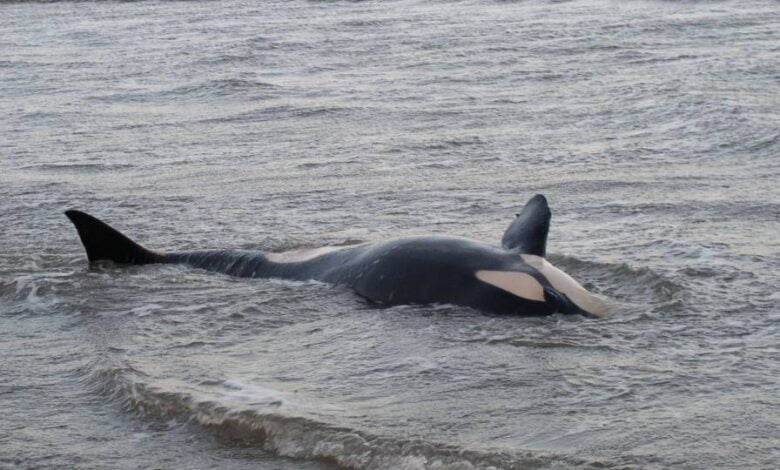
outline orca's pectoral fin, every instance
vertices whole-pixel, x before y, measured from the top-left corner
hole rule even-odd
[[[551,215],[546,199],[542,194],[537,194],[527,202],[523,209],[506,231],[502,239],[502,246],[507,249],[516,250],[523,253],[545,257],[546,245]]]
[[[147,249],[136,243],[118,231],[93,216],[77,210],[69,210],[64,213],[75,226],[86,250],[89,261],[110,260],[117,263],[126,264],[145,264],[158,262],[162,261],[162,256]]]

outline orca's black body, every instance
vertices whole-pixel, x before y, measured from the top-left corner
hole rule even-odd
[[[462,305],[493,313],[525,315],[544,315],[556,312],[590,314],[561,291],[554,287],[545,270],[526,261],[527,255],[544,259],[550,213],[545,197],[538,195],[531,199],[506,232],[499,247],[463,238],[434,236],[404,238],[376,243],[281,254],[275,253],[223,250],[168,253],[158,253],[145,249],[98,219],[79,211],[70,210],[65,213],[76,226],[90,261],[107,260],[127,264],[176,263],[241,277],[316,280],[350,288],[366,299],[384,305],[440,303]],[[539,292],[534,295],[518,295],[513,284],[509,289],[503,279],[513,275],[511,282],[519,275],[526,291]],[[478,273],[493,273],[479,277]]]

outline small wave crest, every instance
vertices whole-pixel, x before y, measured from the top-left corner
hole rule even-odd
[[[179,101],[188,99],[219,98],[234,96],[248,97],[260,99],[268,97],[269,90],[274,90],[277,86],[263,81],[230,78],[209,80],[161,90],[132,90],[106,95],[94,96],[90,98],[96,101],[114,103],[159,102]]]
[[[68,173],[74,173],[78,174],[87,173],[96,173],[110,171],[121,171],[135,168],[134,164],[102,163],[91,163],[76,162],[72,163],[48,163],[38,164],[21,167],[21,169],[37,170],[43,172]]]
[[[0,297],[19,304],[20,311],[30,313],[48,313],[50,307],[61,302],[61,298],[55,293],[62,287],[70,284],[73,273],[69,272],[43,272],[43,273],[19,275],[7,281],[0,281]]]
[[[452,445],[429,442],[421,440],[386,437],[359,430],[327,423],[296,414],[288,394],[270,388],[247,384],[237,380],[213,381],[205,385],[223,388],[225,400],[199,398],[195,388],[175,388],[169,383],[154,385],[143,382],[149,378],[143,373],[131,367],[98,370],[87,379],[128,411],[163,422],[194,422],[218,434],[221,439],[242,445],[257,446],[282,456],[300,459],[331,462],[345,468],[368,469],[395,468],[419,469],[432,468],[527,468],[559,464],[587,466],[589,462],[581,461],[573,462],[570,457],[553,456],[537,451],[488,452],[471,450]]]
[[[218,79],[192,85],[180,87],[168,92],[173,95],[180,95],[201,96],[205,95],[220,96],[227,96],[237,94],[255,93],[260,90],[268,90],[276,86],[266,82],[252,80],[236,79]]]
[[[552,263],[569,273],[581,282],[586,289],[622,303],[647,305],[652,307],[677,303],[684,290],[682,286],[678,284],[648,267],[633,267],[625,263],[613,263],[586,261],[569,255],[552,255],[548,257]]]

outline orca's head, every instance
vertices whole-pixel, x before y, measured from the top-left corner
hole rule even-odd
[[[527,265],[529,272],[517,271],[497,271],[481,270],[476,272],[477,279],[525,300],[544,303],[551,307],[550,311],[568,314],[578,314],[591,317],[603,317],[607,312],[606,306],[602,301],[582,287],[578,282],[543,258],[535,255],[521,255]]]

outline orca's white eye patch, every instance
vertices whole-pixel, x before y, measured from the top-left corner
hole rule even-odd
[[[493,271],[481,270],[476,272],[476,278],[483,282],[489,284],[522,298],[534,301],[544,302],[545,300],[543,287],[534,277],[526,273],[510,271]]]

